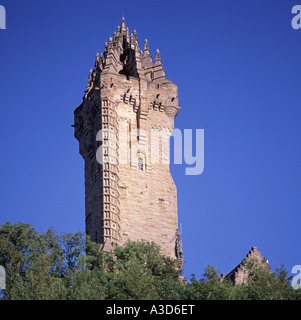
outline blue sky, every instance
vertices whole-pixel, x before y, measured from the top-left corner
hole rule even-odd
[[[201,176],[185,176],[185,165],[171,165],[171,171],[178,190],[179,221],[182,225],[186,277],[194,273],[199,277],[207,264],[214,264],[222,273],[228,273],[242,260],[252,246],[256,246],[269,261],[274,270],[280,260],[290,270],[295,264],[301,264],[300,245],[301,199],[301,122],[301,30],[293,30],[291,8],[301,2],[297,0],[242,0],[154,1],[150,3],[138,1],[50,0],[0,0],[0,4],[5,6],[7,14],[7,30],[0,30],[0,126],[1,130],[0,185],[0,224],[10,221],[31,223],[40,232],[52,226],[59,232],[84,231],[84,163],[78,152],[78,142],[73,136],[73,111],[81,102],[90,70],[93,66],[96,52],[102,52],[104,44],[117,28],[123,15],[131,32],[136,28],[140,48],[147,37],[153,58],[158,47],[167,77],[178,85],[181,110],[176,120],[176,128],[205,130],[205,170]]]

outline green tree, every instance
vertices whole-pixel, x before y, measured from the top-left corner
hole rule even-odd
[[[93,242],[81,232],[58,234],[52,228],[43,233],[39,233],[30,225],[23,223],[12,224],[8,223],[0,226],[0,264],[6,268],[6,290],[2,290],[2,299],[45,300],[53,299],[60,300],[93,299],[97,300],[136,299],[170,299],[209,300],[272,299],[296,299],[301,300],[301,290],[293,290],[290,284],[291,279],[288,272],[281,264],[274,273],[268,268],[262,268],[253,261],[244,261],[249,275],[247,284],[235,286],[230,280],[221,281],[215,266],[207,265],[199,281],[193,274],[189,281],[181,277],[181,271],[176,261],[160,254],[160,248],[153,243],[137,242],[130,242],[123,246],[118,247],[111,252],[103,252],[97,244]]]
[[[290,277],[288,276],[288,272],[282,264],[277,268],[275,274],[268,267],[262,268],[255,262],[251,260],[245,264],[247,269],[249,273],[248,283],[245,287],[246,295],[248,299],[257,300],[286,300],[294,298],[294,291],[290,284]]]
[[[6,291],[3,293],[5,298],[26,300],[27,299],[37,299],[58,298],[62,296],[60,290],[63,286],[60,282],[61,278],[52,276],[59,271],[63,268],[62,261],[61,250],[54,232],[50,230],[44,234],[39,234],[29,224],[20,223],[13,225],[10,223],[0,226],[0,264],[5,266],[6,272]]]
[[[22,223],[15,224],[7,223],[0,227],[0,264],[6,267],[7,288],[4,292],[4,299],[29,299],[33,300],[44,299],[164,299],[167,295],[171,298],[179,298],[178,290],[180,283],[179,277],[180,271],[174,260],[164,257],[160,253],[159,247],[154,244],[139,242],[129,242],[126,246],[116,248],[113,252],[107,253],[99,250],[99,245],[92,242],[81,232],[59,235],[51,228],[45,233],[38,233],[30,225]]]

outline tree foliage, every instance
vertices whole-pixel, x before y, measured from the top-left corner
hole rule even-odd
[[[221,282],[215,266],[207,266],[199,281],[193,274],[189,282],[181,276],[181,272],[176,261],[161,255],[159,247],[153,243],[137,242],[130,242],[126,245],[118,247],[110,253],[99,250],[99,245],[92,242],[81,232],[74,233],[58,234],[51,228],[44,233],[38,233],[34,228],[27,224],[21,223],[16,224],[6,223],[0,227],[0,265],[4,265],[6,272],[6,290],[2,290],[2,299],[13,300],[47,300],[54,299],[59,300],[94,299],[98,300],[145,299],[184,300],[189,299],[193,300],[264,299],[301,299],[301,290],[293,290],[290,284],[290,279],[283,265],[274,273],[264,269],[249,266],[249,280],[247,285],[234,285],[228,281]]]

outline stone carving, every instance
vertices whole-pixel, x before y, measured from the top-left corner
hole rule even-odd
[[[177,231],[176,234],[177,238],[176,239],[176,256],[178,260],[183,260],[184,255],[183,250],[182,242],[181,233]]]

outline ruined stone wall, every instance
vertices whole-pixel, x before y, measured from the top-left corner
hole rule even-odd
[[[252,247],[251,249],[246,256],[238,266],[232,270],[229,274],[221,276],[221,280],[228,279],[232,281],[235,285],[244,284],[248,283],[249,273],[247,265],[251,263],[254,268],[266,268],[270,271],[270,267],[268,261],[268,260],[263,257],[256,247]]]

